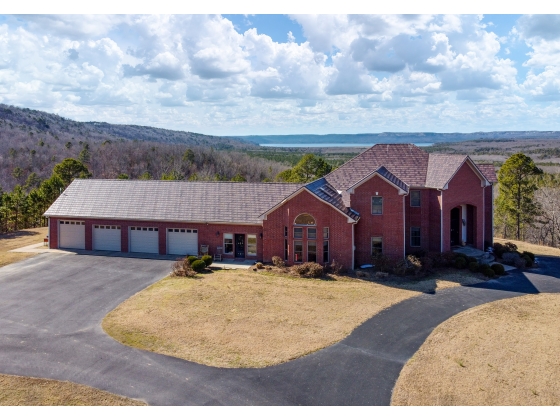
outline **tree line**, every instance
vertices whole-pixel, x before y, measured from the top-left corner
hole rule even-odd
[[[497,196],[495,200],[494,225],[496,235],[504,238],[520,240],[542,245],[556,247],[560,246],[560,174],[545,173],[535,164],[531,158],[520,152],[509,157],[504,163],[498,172]]]

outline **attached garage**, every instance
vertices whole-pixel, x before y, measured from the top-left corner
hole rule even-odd
[[[85,221],[79,221],[59,220],[59,248],[81,249],[85,249]]]
[[[170,228],[167,231],[167,253],[175,255],[198,255],[198,229]]]
[[[159,253],[159,233],[157,227],[130,227],[130,236],[129,234],[130,242],[130,252],[149,253]]]
[[[121,227],[116,225],[93,225],[93,250],[121,251]]]

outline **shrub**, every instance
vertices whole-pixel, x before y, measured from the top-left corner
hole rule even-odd
[[[414,255],[408,255],[406,259],[409,267],[411,268],[412,272],[416,275],[420,273],[422,271],[423,267],[421,259]]]
[[[267,271],[271,271],[272,269],[272,267],[270,266],[265,266],[265,268]]]
[[[478,272],[479,270],[479,264],[476,262],[470,262],[468,266],[469,270],[472,272]]]
[[[514,264],[516,268],[520,269],[524,269],[526,266],[526,259],[522,258],[518,256],[517,260],[515,260]]]
[[[196,260],[191,263],[191,266],[194,271],[201,273],[206,268],[206,264],[201,260]]]
[[[392,270],[394,274],[401,276],[405,275],[408,267],[407,262],[405,259],[399,259],[391,262],[390,267]]]
[[[455,257],[455,259],[460,258],[462,258],[466,260],[464,261],[468,261],[468,256],[466,254],[458,252],[453,252],[453,253]]]
[[[495,271],[490,268],[486,269],[485,269],[483,273],[486,277],[491,278],[495,276]]]
[[[423,256],[425,257],[420,258],[424,272],[431,272],[435,264],[432,256],[428,254],[429,255]]]
[[[263,263],[259,262],[256,263],[256,268],[259,269],[264,269],[264,267]]]
[[[467,266],[467,262],[464,257],[459,257],[455,259],[455,267],[458,269],[463,269]]]
[[[205,263],[206,267],[208,267],[212,265],[213,261],[213,257],[209,255],[206,255],[202,256],[201,260]]]
[[[442,263],[441,267],[451,267],[455,265],[456,255],[453,251],[447,251],[440,254],[441,262]]]
[[[323,267],[319,264],[312,262],[308,262],[292,266],[292,271],[297,274],[303,277],[316,278],[320,278],[323,274]]]
[[[478,260],[474,257],[467,257],[467,261],[468,263],[477,262],[478,264]]]
[[[521,259],[520,258],[517,252],[506,252],[502,254],[502,259],[505,264],[515,265],[517,260]]]
[[[188,256],[187,259],[190,265],[191,263],[191,266],[193,262],[199,259],[197,256]]]
[[[194,277],[196,273],[195,272],[186,258],[182,259],[179,259],[173,263],[172,268],[172,275],[180,277]]]
[[[273,256],[272,259],[273,265],[279,268],[281,268],[285,266],[285,262],[281,257],[277,256]]]
[[[517,245],[514,244],[510,242],[506,242],[504,245],[504,247],[506,250],[506,252],[515,252],[518,250]]]
[[[495,274],[499,276],[504,274],[505,272],[504,266],[502,264],[496,263],[494,264],[492,264],[491,268],[495,273]]]
[[[521,259],[525,260],[526,264],[525,263],[526,267],[532,267],[533,265],[533,261],[529,255],[523,255],[522,254]]]
[[[393,261],[388,257],[380,253],[379,253],[372,256],[372,263],[375,267],[376,271],[387,272],[393,267]]]
[[[535,254],[527,251],[525,251],[521,254],[521,258],[522,257],[528,256],[534,264],[535,258]]]
[[[494,255],[498,258],[502,258],[503,253],[507,251],[506,250],[505,248],[502,244],[498,243],[495,243],[493,247],[493,251]]]
[[[328,270],[333,274],[337,275],[343,272],[344,272],[344,268],[342,264],[338,263],[333,259],[329,266],[328,265]]]
[[[492,267],[489,266],[491,265],[485,264],[480,264],[479,267],[479,271],[482,273],[484,273],[484,271]]]

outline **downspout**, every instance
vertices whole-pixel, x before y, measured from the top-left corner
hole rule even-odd
[[[352,223],[352,266],[351,266],[353,271],[355,268],[355,247],[354,232],[355,224],[357,223]]]
[[[441,201],[440,208],[440,252],[443,252],[443,205],[443,190],[439,189],[438,189],[440,192]]]
[[[484,186],[483,189],[483,239],[482,250],[485,251],[485,243],[486,243],[485,239],[486,235],[485,226],[485,216],[486,212],[485,201],[485,192],[486,186]]]
[[[407,195],[403,195],[403,258],[406,258],[406,217],[405,212],[406,208],[405,203],[405,196]]]

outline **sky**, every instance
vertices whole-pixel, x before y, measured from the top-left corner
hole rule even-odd
[[[231,14],[129,15],[48,15],[0,15],[0,102],[54,113],[76,120],[145,125],[217,135],[365,133],[390,132],[463,132],[517,130],[560,130],[560,15],[328,15]]]

